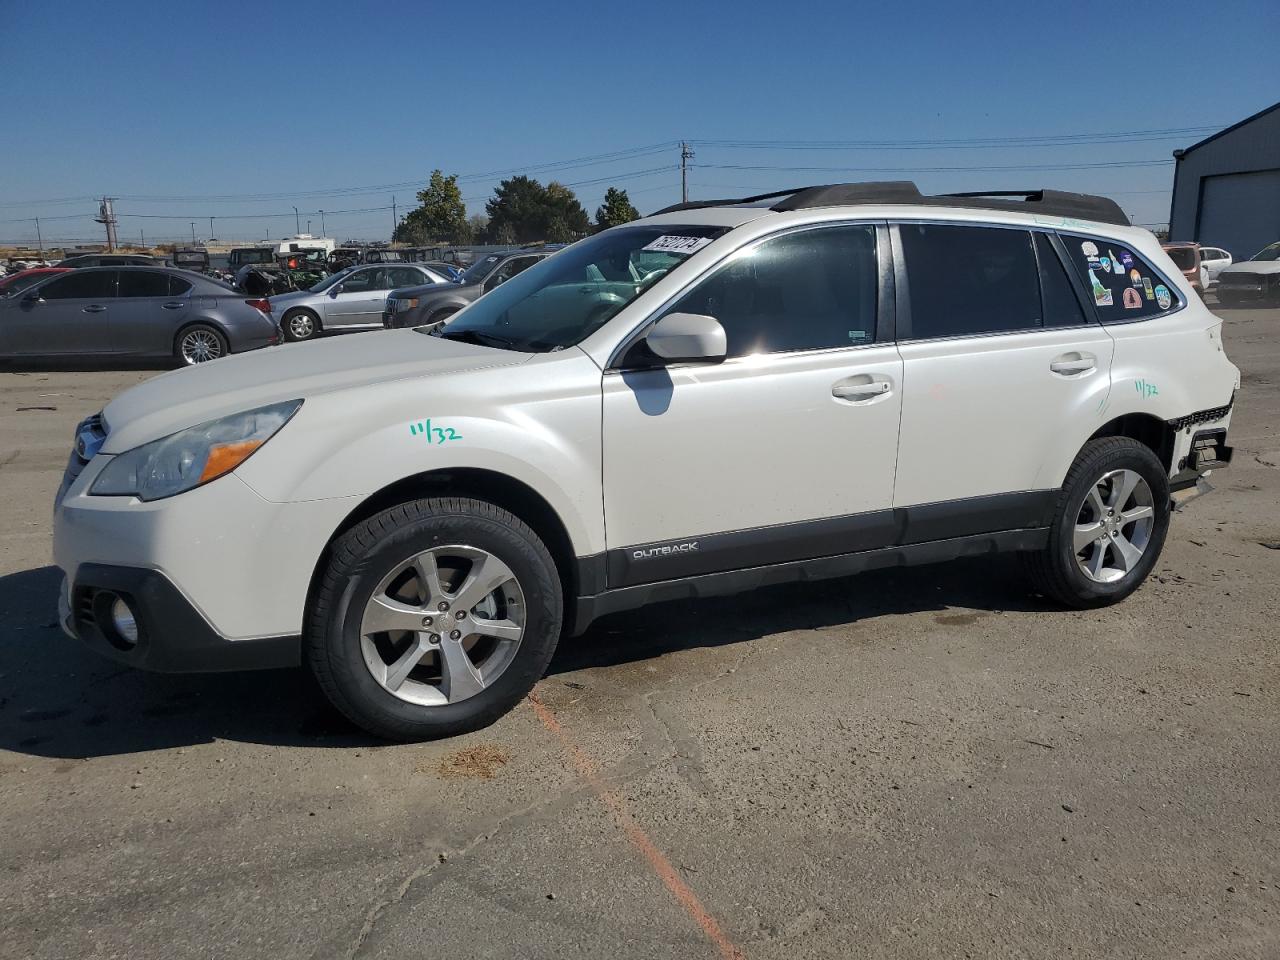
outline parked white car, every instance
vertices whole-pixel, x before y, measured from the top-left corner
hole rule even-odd
[[[1216,283],[1219,275],[1223,269],[1232,265],[1233,261],[1232,255],[1224,249],[1202,245],[1200,249],[1201,255],[1201,263],[1202,285],[1206,290]]]
[[[543,260],[440,324],[221,360],[134,386],[81,426],[55,508],[54,558],[65,574],[60,618],[67,632],[117,661],[159,671],[309,665],[335,704],[359,725],[388,738],[419,739],[478,729],[513,707],[542,675],[562,633],[582,632],[596,617],[651,603],[1006,550],[1020,553],[1038,591],[1069,608],[1109,605],[1135,591],[1156,564],[1170,526],[1171,504],[1231,458],[1226,436],[1240,373],[1224,355],[1220,321],[1206,309],[1148,231],[1134,228],[1111,200],[1045,191],[1026,198],[922,197],[910,184],[848,185],[707,205],[691,204],[597,234]],[[592,283],[608,282],[612,310],[602,313]],[[582,297],[539,297],[571,280]]]
[[[1238,262],[1220,271],[1216,291],[1219,301],[1225,305],[1233,305],[1245,302],[1280,302],[1280,240],[1268,245],[1248,260]]]
[[[392,290],[401,287],[452,282],[437,272],[419,264],[377,264],[348,268],[330,276],[308,289],[281,294],[269,298],[272,314],[279,318],[285,338],[292,342],[311,339],[323,331],[344,332],[382,328],[385,303]]]

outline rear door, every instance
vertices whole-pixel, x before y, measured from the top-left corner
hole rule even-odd
[[[189,279],[159,271],[134,268],[120,271],[117,298],[112,307],[113,352],[129,356],[168,355],[172,353],[174,335],[190,310],[190,292],[193,286]]]
[[[1037,526],[1075,451],[1064,451],[1063,438],[1081,435],[1080,425],[1096,421],[1108,394],[1113,343],[1084,301],[1083,286],[1072,282],[1060,242],[1044,232],[1004,226],[911,222],[895,227],[899,296],[898,337],[904,364],[901,434],[893,504],[906,510],[908,543]]]
[[[115,299],[117,270],[96,268],[82,268],[62,275],[19,296],[8,316],[0,351],[18,356],[92,356],[110,354],[112,341],[111,329],[112,311]]]

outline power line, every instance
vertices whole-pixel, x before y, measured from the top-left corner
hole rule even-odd
[[[688,142],[700,146],[745,149],[840,150],[874,149],[897,150],[932,149],[1003,148],[1148,142],[1182,138],[1216,131],[1222,126],[1200,126],[1136,131],[1021,136],[1017,137],[911,139],[891,140],[745,140],[741,139],[693,140]]]
[[[1070,170],[1152,166],[1172,164],[1171,160],[1120,161],[1050,164],[969,165],[959,166],[910,167],[897,166],[879,167],[812,166],[702,163],[695,166],[700,169],[711,169],[763,171],[862,173],[920,173],[1019,170]]]

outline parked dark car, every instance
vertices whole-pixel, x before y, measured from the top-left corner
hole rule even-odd
[[[278,343],[281,334],[265,300],[251,298],[216,280],[175,268],[126,267],[82,269],[56,274],[16,296],[0,299],[0,360],[172,359],[185,366]]]
[[[476,262],[453,284],[433,284],[393,290],[387,299],[383,314],[383,326],[387,328],[413,327],[444,320],[492,289],[548,256],[554,251],[545,248],[536,250],[521,250],[487,255]]]
[[[173,264],[176,268],[193,271],[199,273],[207,273],[210,269],[210,257],[206,249],[175,249],[172,256]]]
[[[163,266],[162,261],[155,257],[137,254],[89,254],[67,258],[59,262],[57,266],[70,269],[77,269],[89,267],[120,266]]]

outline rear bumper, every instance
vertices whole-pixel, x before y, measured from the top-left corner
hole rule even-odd
[[[139,669],[175,673],[265,669],[297,666],[300,662],[301,641],[297,635],[236,640],[221,636],[167,577],[156,570],[98,564],[80,564],[73,584],[64,579],[59,598],[59,619],[64,631],[104,656]],[[122,636],[113,624],[110,611],[117,599],[123,599],[132,611],[137,627],[137,641]]]

